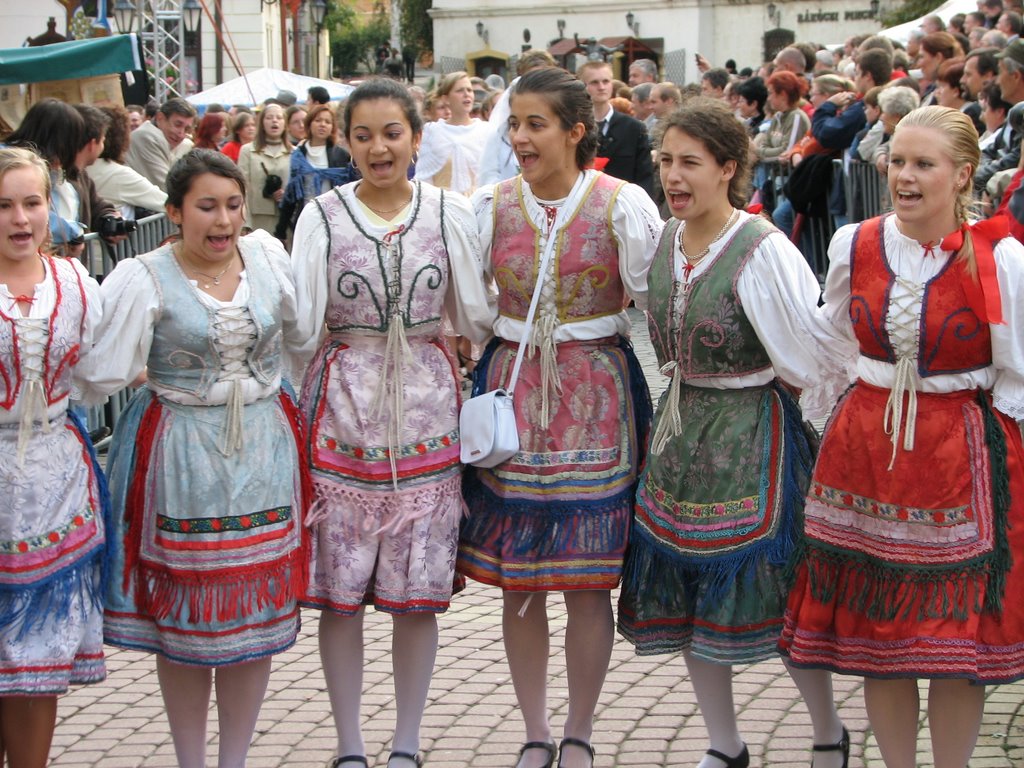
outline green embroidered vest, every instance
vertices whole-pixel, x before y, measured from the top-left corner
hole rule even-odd
[[[664,228],[648,278],[648,322],[651,338],[661,367],[672,360],[677,362],[684,381],[708,377],[748,375],[771,367],[771,362],[752,325],[744,313],[736,285],[741,270],[766,236],[776,229],[762,217],[752,217],[743,224],[706,270],[686,283],[675,280],[674,268],[681,221],[671,218]],[[687,303],[680,318],[675,306],[682,291],[688,291]]]

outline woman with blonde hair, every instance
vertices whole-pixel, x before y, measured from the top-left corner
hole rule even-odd
[[[475,96],[471,80],[467,73],[462,71],[449,74],[443,78],[436,91],[437,97],[446,100],[451,116],[426,123],[416,166],[416,179],[467,195],[476,190],[484,147],[491,133],[491,128],[487,122],[471,117]]]
[[[928,720],[935,768],[963,768],[971,758],[983,714],[985,686],[1024,678],[1024,609],[1018,598],[1024,586],[1024,449],[1015,419],[1024,418],[1024,310],[1017,298],[1024,287],[1024,248],[1008,235],[1005,219],[970,222],[972,178],[979,159],[978,137],[968,117],[958,110],[934,106],[913,110],[894,130],[888,176],[894,213],[839,229],[831,243],[822,317],[856,355],[857,382],[840,401],[826,429],[805,505],[806,556],[791,593],[780,647],[792,665],[864,676],[867,714],[887,768],[916,767],[920,679],[928,679]]]
[[[277,104],[269,104],[259,113],[255,140],[241,148],[237,162],[246,181],[246,224],[251,229],[261,229],[275,234],[280,214],[279,205],[284,195],[289,177],[291,145],[287,132],[287,123],[284,108]]]

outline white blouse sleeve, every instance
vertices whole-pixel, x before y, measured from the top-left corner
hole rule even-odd
[[[803,405],[808,417],[817,418],[826,415],[852,380],[857,351],[827,323],[822,322],[818,312],[819,284],[800,251],[779,231],[764,239],[739,276],[737,290],[746,315],[766,350],[778,377],[787,383],[805,390]]]
[[[445,310],[457,333],[468,338],[475,343],[482,344],[490,338],[497,313],[496,298],[487,288],[484,278],[479,236],[473,210],[465,197],[454,193],[444,192],[444,235],[449,257],[449,283],[445,301]]]
[[[470,196],[470,203],[475,219],[477,231],[479,237],[483,272],[486,281],[490,283],[493,275],[491,253],[493,238],[493,222],[494,212],[493,208],[494,192],[494,185],[488,185],[479,188]]]
[[[319,206],[314,202],[309,202],[303,209],[296,223],[292,244],[291,261],[297,311],[294,333],[296,338],[306,340],[295,354],[293,366],[305,365],[319,343],[325,327],[325,316],[328,300],[328,277],[327,270],[330,242],[329,233]]]
[[[99,290],[102,303],[102,319],[94,334],[94,342],[90,354],[77,366],[78,385],[84,402],[89,405],[101,404],[108,395],[126,386],[138,376],[146,366],[152,342],[153,330],[160,313],[160,301],[158,288],[147,268],[138,259],[125,259],[105,279]]]
[[[296,387],[301,386],[301,376],[306,362],[313,352],[316,340],[304,334],[299,328],[299,314],[291,258],[279,240],[263,230],[255,230],[240,241],[262,247],[271,269],[281,288],[281,313],[284,357],[286,362],[285,369],[285,378]]]
[[[452,154],[452,141],[443,129],[443,124],[432,122],[425,125],[416,163],[415,179],[430,183],[435,175],[441,170]]]
[[[993,388],[993,402],[998,410],[1018,421],[1024,420],[1024,303],[1020,298],[1024,289],[1024,245],[1009,236],[997,244],[994,250],[1004,323],[999,325],[990,325],[993,360],[996,371],[996,378]]]
[[[612,217],[613,232],[618,244],[620,276],[627,291],[640,309],[646,309],[647,299],[647,277],[664,225],[656,205],[644,189],[634,184],[627,184],[619,192],[614,205]]]
[[[88,272],[78,259],[67,259],[76,271],[83,287],[86,309],[79,345],[79,358],[72,372],[72,399],[79,402],[82,398],[82,373],[92,352],[96,339],[96,333],[102,322],[103,313],[102,300],[99,284]]]

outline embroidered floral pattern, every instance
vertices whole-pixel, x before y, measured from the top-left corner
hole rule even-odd
[[[64,525],[47,532],[27,538],[10,541],[0,541],[0,554],[24,554],[46,549],[66,539],[71,533],[92,523],[95,517],[94,510],[87,508],[80,514],[76,515]]]
[[[811,493],[812,497],[834,507],[851,510],[859,514],[865,515],[883,520],[929,524],[940,526],[953,526],[974,521],[975,515],[971,504],[939,509],[924,509],[885,503],[818,483],[812,486]]]
[[[317,436],[319,447],[338,454],[364,461],[382,461],[390,458],[390,450],[386,447],[358,446],[340,442],[333,437],[321,434]],[[398,452],[398,458],[406,458],[424,455],[449,448],[458,444],[458,430],[452,430],[446,434],[436,437],[428,438],[412,444],[401,446]]]
[[[157,528],[162,531],[179,534],[205,534],[235,531],[245,531],[289,521],[292,516],[291,508],[286,505],[276,508],[239,516],[181,519],[170,518],[164,515],[157,515]]]

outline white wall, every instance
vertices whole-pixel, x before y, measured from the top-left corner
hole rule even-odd
[[[687,80],[693,82],[699,78],[692,57],[698,51],[718,66],[731,57],[739,66],[756,68],[761,62],[764,32],[774,26],[768,19],[765,3],[742,0],[649,0],[645,2],[566,2],[546,5],[535,0],[435,0],[432,12],[434,20],[435,59],[457,57],[484,47],[474,28],[479,19],[488,28],[490,47],[510,55],[521,51],[523,28],[530,28],[533,47],[544,48],[558,36],[556,19],[566,20],[565,36],[571,38],[576,31],[582,39],[630,35],[624,17],[631,10],[640,26],[639,38],[662,37],[665,51],[687,50]],[[776,0],[782,27],[793,31],[797,41],[834,43],[854,34],[879,31],[879,24],[870,18],[847,18],[847,14],[864,14],[870,11],[870,0]],[[836,14],[838,21],[812,21],[817,13]]]

